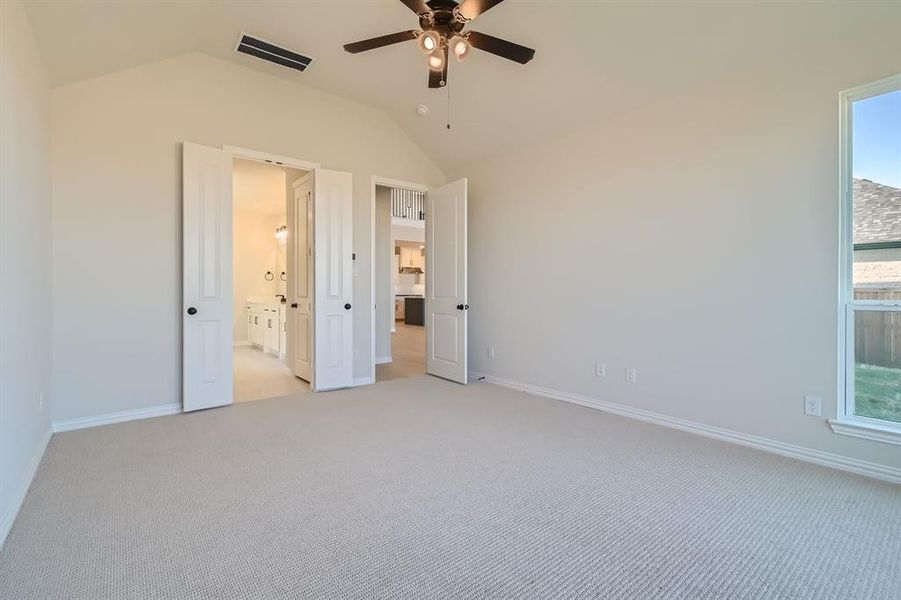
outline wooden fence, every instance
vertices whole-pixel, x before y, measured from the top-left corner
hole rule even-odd
[[[855,315],[855,362],[893,368],[901,368],[901,311],[856,310]],[[854,290],[854,300],[880,300],[901,301],[901,289],[873,288],[875,289],[859,288]]]

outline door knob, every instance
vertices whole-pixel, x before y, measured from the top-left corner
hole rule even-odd
[[[197,310],[194,306],[190,307],[186,311],[188,315],[193,315],[197,313]]]
[[[456,306],[457,310],[464,310],[464,306],[463,304],[459,304]]]
[[[289,306],[291,306],[291,308],[298,308],[298,303],[293,303]]]
[[[350,310],[352,306],[351,305],[350,303],[346,303],[344,306],[344,307],[346,310]]]

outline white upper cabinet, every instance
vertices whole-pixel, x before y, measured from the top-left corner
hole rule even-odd
[[[400,246],[399,265],[400,268],[409,267],[416,267],[424,269],[425,261],[422,249],[412,246]]]

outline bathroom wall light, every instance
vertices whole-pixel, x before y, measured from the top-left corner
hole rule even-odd
[[[276,229],[275,236],[278,240],[282,241],[286,240],[288,232],[287,227],[284,225]]]

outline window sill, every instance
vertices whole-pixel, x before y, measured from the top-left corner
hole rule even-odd
[[[876,423],[871,423],[870,420],[864,420],[846,417],[828,421],[833,433],[844,435],[875,441],[897,445],[901,445],[901,425],[884,425]]]

